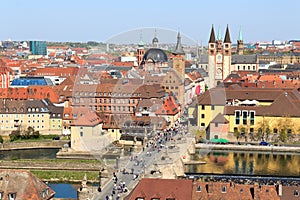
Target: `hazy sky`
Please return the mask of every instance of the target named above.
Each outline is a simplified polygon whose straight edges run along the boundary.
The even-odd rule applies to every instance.
[[[34,40],[61,41],[105,41],[117,35],[134,29],[138,32],[144,27],[157,27],[157,29],[178,30],[184,35],[196,40],[201,41],[206,44],[210,33],[211,25],[214,24],[216,32],[219,26],[223,37],[227,23],[229,26],[232,40],[234,43],[237,39],[240,25],[242,27],[243,37],[245,42],[268,41],[275,39],[281,40],[300,39],[300,25],[299,27],[300,14],[299,10],[300,4],[300,0],[287,0],[283,1],[269,0],[216,0],[212,1],[206,0],[185,0],[181,1],[159,0],[110,0],[106,1],[100,0],[3,0],[0,2],[1,12],[1,17],[0,40],[5,40],[9,38],[13,40]],[[162,41],[163,35],[158,31],[157,35],[161,43],[170,41]],[[135,33],[130,36],[138,41],[139,39],[138,33]],[[148,42],[153,38],[146,37],[146,32],[143,41]]]

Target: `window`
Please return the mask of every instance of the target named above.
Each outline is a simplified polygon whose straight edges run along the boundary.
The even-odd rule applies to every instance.
[[[213,105],[211,105],[211,110],[215,110],[215,106]]]
[[[250,111],[250,125],[254,125],[254,123],[255,111]]]
[[[203,110],[205,110],[205,105],[202,105],[201,108]]]
[[[247,121],[248,111],[242,111],[243,123],[243,125],[247,125]]]
[[[215,123],[215,127],[218,127],[218,123]]]
[[[9,193],[8,196],[8,200],[15,200],[16,198],[16,193]]]
[[[144,200],[144,198],[140,197],[138,197],[134,200]]]
[[[197,187],[197,192],[201,192],[201,186],[199,184]]]
[[[240,124],[240,111],[235,111],[235,124],[238,125]]]
[[[3,198],[3,192],[0,192],[0,200],[4,199]]]
[[[299,196],[299,191],[297,190],[294,191],[294,196],[297,197]]]
[[[205,114],[201,114],[201,118],[205,118]]]
[[[201,123],[201,126],[205,126],[205,123]]]
[[[226,188],[226,186],[222,186],[222,193],[226,193],[227,186]]]
[[[83,137],[83,132],[80,132],[80,137]]]

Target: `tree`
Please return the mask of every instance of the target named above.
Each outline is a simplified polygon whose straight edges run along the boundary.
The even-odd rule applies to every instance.
[[[238,142],[240,135],[241,137],[241,132],[237,129],[239,128],[235,128],[234,131],[234,135],[236,138]]]
[[[3,143],[3,138],[0,134],[0,143]]]
[[[263,116],[261,121],[258,121],[256,124],[256,135],[258,138],[256,139],[266,140],[264,139],[268,140],[269,134],[271,133],[270,124],[270,120],[265,118],[265,116]]]

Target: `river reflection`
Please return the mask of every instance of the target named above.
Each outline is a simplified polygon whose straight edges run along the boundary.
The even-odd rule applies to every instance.
[[[193,159],[196,160],[205,161],[207,164],[196,165],[192,165],[186,166],[186,172],[191,173],[210,173],[221,174],[244,175],[264,175],[287,176],[300,176],[300,154],[286,154],[266,153],[248,152],[212,151],[208,153],[204,153],[198,151],[198,153],[194,155]]]
[[[3,160],[7,160],[26,159],[52,159],[56,158],[56,153],[60,150],[58,149],[51,149],[47,148],[45,149],[26,149],[10,150],[6,150],[0,151],[0,159]]]

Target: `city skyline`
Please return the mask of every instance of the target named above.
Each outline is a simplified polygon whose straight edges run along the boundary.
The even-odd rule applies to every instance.
[[[23,1],[15,0],[2,2],[2,13],[5,19],[0,32],[0,40],[12,39],[13,40],[31,40],[64,41],[81,42],[92,41],[105,42],[115,36],[125,32],[142,29],[144,27],[150,27],[160,29],[172,30],[175,32],[179,31],[185,36],[199,42],[207,43],[212,23],[217,31],[219,27],[223,38],[226,26],[228,23],[233,43],[237,40],[240,27],[242,27],[243,37],[245,42],[299,39],[299,35],[300,29],[295,26],[299,15],[296,9],[300,5],[300,1],[292,0],[288,3],[292,5],[285,9],[281,2],[266,1],[262,2],[258,1],[229,2],[218,1],[213,4],[206,2],[190,1],[178,2],[160,1],[156,0],[149,2],[140,2],[135,0],[129,1],[107,1],[101,2],[90,0],[84,2],[78,1],[65,1],[61,2],[57,0],[49,2],[42,2],[35,0]],[[133,34],[130,39],[137,42],[139,41],[139,34]],[[170,37],[170,41],[161,40],[162,43],[176,42],[176,38]],[[165,36],[158,32],[158,38],[164,38]],[[149,38],[145,38],[145,43],[149,42]]]

